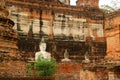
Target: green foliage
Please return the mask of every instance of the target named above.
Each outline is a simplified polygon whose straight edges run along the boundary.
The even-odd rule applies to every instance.
[[[33,66],[29,63],[25,66],[27,66],[27,69],[31,69],[32,67]]]
[[[120,9],[120,5],[118,4],[120,4],[120,0],[110,0],[108,3],[110,4],[107,4],[101,5],[101,9],[102,9],[107,13],[115,11]],[[111,3],[109,3],[109,2],[110,2]]]
[[[26,66],[27,70],[26,74],[28,75],[26,76],[31,76],[32,72],[31,74],[32,66],[29,62]]]
[[[55,73],[57,70],[57,64],[55,59],[53,58],[50,59],[52,60],[44,59],[41,60],[39,58],[36,62],[35,60],[34,68],[37,70],[38,70],[39,77],[40,76],[52,76],[54,73],[55,75]]]
[[[102,5],[101,8],[102,9],[107,13],[115,11],[116,10],[112,7],[108,5]]]

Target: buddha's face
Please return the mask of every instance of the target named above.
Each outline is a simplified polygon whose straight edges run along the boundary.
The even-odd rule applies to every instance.
[[[46,43],[42,43],[38,46],[40,47],[40,51],[46,51]]]

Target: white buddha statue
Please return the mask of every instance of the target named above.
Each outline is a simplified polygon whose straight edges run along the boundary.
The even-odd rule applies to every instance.
[[[64,59],[60,60],[63,62],[67,61],[71,61],[69,58],[69,54],[66,48],[64,54]]]
[[[46,52],[46,44],[44,40],[44,38],[42,38],[41,43],[39,45],[40,51],[35,53],[35,61],[39,59],[41,60],[44,59],[51,60],[51,54],[48,52]]]
[[[86,59],[82,61],[84,62],[82,63],[89,63],[90,61],[88,52],[86,52],[84,58]]]

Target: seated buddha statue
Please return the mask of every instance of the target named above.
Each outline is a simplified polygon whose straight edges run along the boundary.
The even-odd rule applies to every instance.
[[[69,54],[66,48],[64,54],[64,59],[60,60],[63,62],[71,61],[69,58]]]
[[[39,45],[39,47],[40,51],[39,51],[35,53],[35,62],[37,60],[41,60],[46,59],[47,60],[51,60],[51,54],[50,53],[46,51],[46,44],[44,40],[44,39],[43,37]]]

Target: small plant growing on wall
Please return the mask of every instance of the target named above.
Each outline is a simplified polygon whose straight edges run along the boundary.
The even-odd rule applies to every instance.
[[[27,70],[26,74],[28,75],[26,76],[31,76],[32,74],[31,69],[32,71],[32,66],[29,62],[26,66]]]
[[[41,76],[53,76],[57,71],[57,65],[56,61],[52,56],[51,60],[46,59],[40,60],[39,58],[36,62],[35,60],[34,68],[38,71],[38,75]]]

